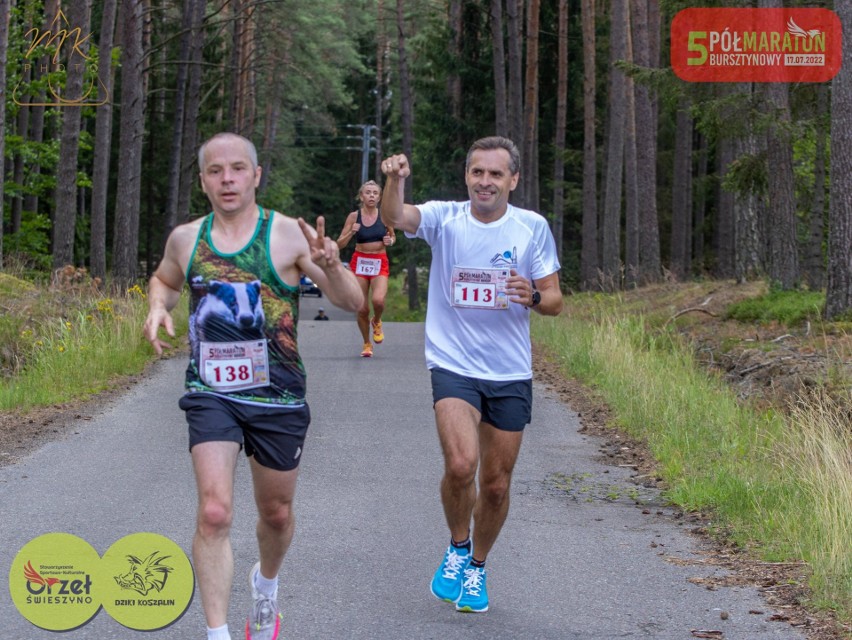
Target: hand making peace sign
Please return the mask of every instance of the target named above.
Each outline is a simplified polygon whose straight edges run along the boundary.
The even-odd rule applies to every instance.
[[[325,268],[339,262],[339,249],[337,243],[329,237],[325,235],[325,220],[323,216],[318,216],[315,230],[306,222],[301,218],[298,219],[298,223],[307,241],[310,248],[310,257],[313,262],[322,268]]]

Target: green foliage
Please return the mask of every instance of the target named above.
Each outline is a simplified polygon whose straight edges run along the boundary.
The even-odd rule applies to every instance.
[[[410,65],[417,101],[414,122],[414,148],[412,164],[414,200],[419,203],[427,199],[467,199],[463,178],[464,163],[468,147],[477,138],[494,133],[494,91],[490,33],[485,12],[472,11],[467,4],[463,15],[462,50],[458,59],[450,55],[448,49],[450,36],[445,13],[433,9],[424,15],[409,18],[409,24],[424,24],[408,42],[411,58]],[[446,88],[448,78],[454,74],[459,76],[466,95],[460,120],[453,117]],[[417,10],[427,12],[425,5]]]
[[[730,164],[722,182],[723,188],[734,193],[752,194],[765,194],[768,187],[768,168],[765,152],[753,154],[742,154]]]
[[[262,85],[260,101],[278,101],[282,108],[277,126],[277,143],[272,151],[270,180],[261,198],[267,204],[293,216],[302,216],[311,221],[319,214],[326,215],[328,234],[336,236],[342,227],[345,215],[354,208],[354,195],[360,185],[361,141],[348,138],[361,132],[346,125],[375,123],[374,72],[365,63],[375,57],[375,2],[342,3],[336,0],[321,0],[313,3],[288,2],[274,3],[263,7],[267,26],[263,33],[264,67],[279,66],[262,72],[276,81]]]
[[[405,277],[403,272],[389,278],[388,291],[385,302],[385,310],[383,314],[383,320],[391,322],[423,322],[425,318],[426,302],[428,290],[428,276],[419,278],[419,291],[421,303],[421,310],[413,311],[409,309],[408,292],[404,287]]]
[[[768,293],[757,298],[746,300],[733,304],[726,310],[725,317],[737,320],[741,322],[755,322],[764,323],[777,322],[787,326],[796,326],[808,321],[815,321],[819,319],[825,303],[825,296],[824,292],[800,291],[789,291],[773,290]]]
[[[34,269],[40,271],[49,271],[51,266],[51,259],[49,249],[51,224],[46,215],[22,211],[21,227],[19,231],[7,234],[4,238],[4,252],[9,256],[14,256],[17,261],[25,263],[29,269]]]
[[[0,273],[0,300],[8,310],[0,321],[0,374],[0,410],[26,411],[30,407],[48,405],[90,396],[114,385],[117,377],[141,372],[151,358],[152,350],[142,334],[142,326],[147,313],[146,295],[138,285],[119,295],[108,297],[101,293],[81,270],[74,272],[71,280],[60,287],[36,286],[25,280]],[[175,325],[179,340],[186,331],[186,303],[175,308]],[[88,375],[80,376],[79,371],[86,371]]]

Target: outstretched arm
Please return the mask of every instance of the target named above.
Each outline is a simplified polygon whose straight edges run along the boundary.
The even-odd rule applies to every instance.
[[[161,355],[164,348],[170,348],[172,344],[159,338],[159,330],[162,326],[170,337],[175,337],[173,320],[170,312],[179,302],[184,281],[184,273],[180,262],[187,249],[187,242],[194,238],[194,228],[185,225],[175,229],[168,238],[164,255],[156,271],[150,279],[148,290],[148,301],[149,311],[143,326],[144,336],[152,345],[157,354]]]
[[[383,223],[387,226],[413,234],[417,231],[421,221],[420,212],[415,206],[404,203],[404,180],[409,176],[411,172],[407,157],[402,154],[398,154],[385,159],[381,166],[386,179],[382,200],[381,214]]]

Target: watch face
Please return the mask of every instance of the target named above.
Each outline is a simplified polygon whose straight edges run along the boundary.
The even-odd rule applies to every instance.
[[[541,296],[540,292],[536,290],[536,291],[533,292],[532,299],[532,306],[534,306],[538,305],[541,301]]]

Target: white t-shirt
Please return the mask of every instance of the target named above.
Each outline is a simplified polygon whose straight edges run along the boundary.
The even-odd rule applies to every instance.
[[[417,206],[421,214],[421,222],[415,234],[406,236],[424,239],[432,249],[426,322],[425,354],[428,369],[440,367],[464,376],[496,381],[526,380],[532,377],[529,319],[530,311],[520,304],[507,301],[500,293],[500,285],[476,283],[500,281],[512,267],[521,275],[532,280],[543,278],[559,270],[555,241],[544,217],[534,212],[509,205],[506,213],[497,221],[485,224],[475,219],[470,211],[470,202],[449,202],[431,201]]]

